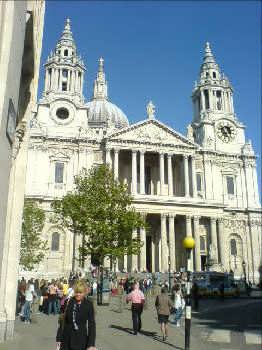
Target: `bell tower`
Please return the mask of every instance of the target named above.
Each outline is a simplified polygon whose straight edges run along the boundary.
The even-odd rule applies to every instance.
[[[67,19],[61,37],[56,45],[55,51],[50,53],[45,64],[45,82],[42,101],[40,102],[50,102],[58,98],[67,98],[78,104],[82,104],[84,102],[83,91],[84,73],[86,69],[81,57],[77,53],[75,42],[72,35],[70,19]]]
[[[244,129],[244,125],[238,121],[237,117],[234,111],[233,94],[233,89],[229,80],[221,71],[219,66],[216,62],[211,50],[209,42],[205,46],[205,51],[202,66],[201,64],[199,79],[195,84],[192,94],[193,110],[193,121],[191,125],[193,129],[194,141],[205,148],[209,149],[232,152],[240,152],[239,146],[245,145]]]

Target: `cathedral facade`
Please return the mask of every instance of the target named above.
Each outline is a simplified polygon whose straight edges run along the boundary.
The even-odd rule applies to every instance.
[[[192,95],[193,117],[185,136],[172,129],[156,118],[154,105],[150,101],[147,106],[147,119],[131,125],[123,111],[109,100],[104,69],[104,60],[100,58],[91,101],[85,102],[83,95],[83,86],[85,66],[76,49],[68,19],[61,37],[45,64],[45,87],[37,111],[32,121],[27,170],[26,197],[37,201],[46,212],[46,222],[43,232],[43,238],[48,240],[50,249],[44,261],[38,266],[36,274],[40,276],[64,276],[69,274],[72,265],[73,245],[73,234],[52,223],[51,201],[74,189],[74,178],[82,169],[105,163],[112,167],[115,179],[125,182],[133,198],[133,206],[144,215],[149,228],[136,230],[132,233],[144,243],[139,256],[126,256],[118,260],[116,268],[120,271],[178,271],[186,267],[186,258],[182,243],[184,236],[193,236],[196,244],[191,261],[191,270],[200,271],[208,269],[219,271],[233,271],[236,277],[246,277],[252,281],[258,281],[261,262],[261,209],[259,199],[255,154],[251,142],[245,140],[245,126],[238,119],[234,111],[233,90],[228,78],[221,72],[208,43],[206,43],[204,57],[200,70],[199,80],[195,84]]]

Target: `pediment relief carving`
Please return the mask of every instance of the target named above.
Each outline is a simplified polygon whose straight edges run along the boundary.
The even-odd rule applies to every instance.
[[[173,145],[177,146],[194,148],[196,146],[188,140],[183,136],[154,120],[154,121],[147,122],[131,126],[127,129],[120,131],[109,136],[108,140],[113,140],[130,142],[154,144],[169,145]]]

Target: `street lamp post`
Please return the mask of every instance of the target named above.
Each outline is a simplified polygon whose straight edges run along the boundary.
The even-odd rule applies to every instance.
[[[186,295],[186,303],[185,324],[185,350],[189,350],[190,348],[190,337],[191,317],[191,297],[190,292],[191,288],[190,277],[190,272],[191,252],[194,247],[195,247],[195,243],[194,239],[190,236],[184,238],[183,242],[183,246],[186,250],[187,258],[187,274]]]
[[[168,256],[168,273],[169,285],[169,289],[168,287],[169,290],[169,294],[171,291],[171,267],[170,256]]]

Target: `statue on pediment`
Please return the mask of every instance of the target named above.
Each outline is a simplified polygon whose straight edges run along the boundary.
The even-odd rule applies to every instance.
[[[151,102],[153,101],[149,101],[149,103],[148,103],[146,108],[147,112],[147,115],[149,119],[155,118],[155,105]]]
[[[194,141],[193,127],[192,127],[190,123],[187,127],[187,137],[190,141]]]

